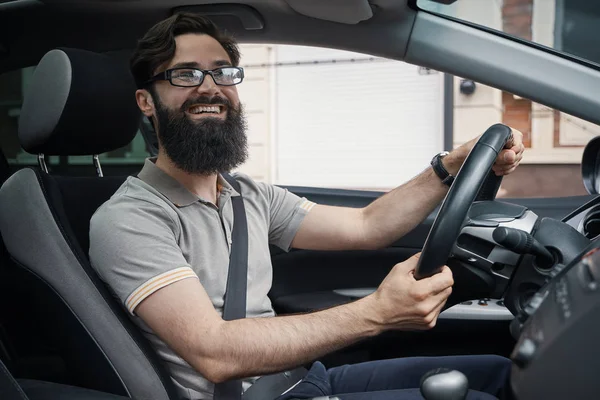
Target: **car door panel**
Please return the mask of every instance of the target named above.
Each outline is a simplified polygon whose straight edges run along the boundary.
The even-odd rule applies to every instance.
[[[419,226],[389,247],[381,250],[355,251],[318,251],[292,250],[288,253],[272,246],[273,285],[269,295],[278,314],[289,314],[315,311],[347,303],[373,292],[395,264],[403,261],[421,250],[436,215],[437,208]],[[385,356],[395,356],[426,354],[448,354],[459,350],[466,353],[493,352],[501,354],[512,349],[512,339],[507,328],[512,316],[498,299],[476,300],[456,305],[442,313],[434,330],[425,334],[398,332],[389,333],[346,350],[364,354],[353,362]],[[376,192],[297,187],[285,187],[290,191],[320,204],[354,207],[364,207],[384,193]],[[561,219],[579,206],[590,200],[592,195],[561,198],[501,199],[528,207],[539,216]],[[475,346],[472,335],[485,336],[493,340],[486,345]],[[444,340],[439,341],[442,337],[451,340],[444,345]],[[411,349],[406,349],[406,343],[410,343]]]
[[[437,209],[417,227],[386,249],[361,251],[317,251],[293,250],[287,253],[274,247],[271,248],[274,271],[274,281],[270,295],[278,312],[305,312],[351,301],[357,297],[341,294],[340,290],[351,289],[375,289],[394,265],[407,259],[421,249],[437,213]],[[320,204],[354,207],[364,207],[384,193],[381,192],[296,187],[285,187],[290,191]],[[555,198],[504,199],[500,200],[527,206],[539,216],[561,219],[574,209],[590,200],[593,196],[575,196],[577,197]]]

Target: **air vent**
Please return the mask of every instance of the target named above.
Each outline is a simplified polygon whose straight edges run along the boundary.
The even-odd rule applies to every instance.
[[[580,228],[581,226],[580,232],[582,232],[587,238],[592,239],[600,235],[600,206],[596,206],[591,209],[587,213],[581,223]]]

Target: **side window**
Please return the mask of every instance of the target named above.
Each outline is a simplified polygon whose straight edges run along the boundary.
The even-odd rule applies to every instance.
[[[454,78],[454,145],[459,145],[481,133],[492,124],[500,122],[520,130],[523,134],[526,148],[521,165],[513,174],[504,178],[499,195],[503,197],[561,197],[587,194],[581,176],[581,160],[584,148],[590,139],[600,134],[600,127],[578,118],[524,98],[472,81],[459,78]]]
[[[432,156],[444,148],[444,107],[443,98],[444,74],[401,62],[350,52],[312,47],[281,45],[244,45],[242,49],[241,65],[245,67],[246,79],[238,88],[240,99],[244,103],[249,125],[250,160],[241,169],[256,178],[277,184],[355,189],[387,190],[409,179],[427,167]]]
[[[7,158],[10,165],[16,167],[31,165],[37,165],[37,156],[27,153],[20,147],[17,136],[19,116],[24,94],[35,68],[29,67],[0,75],[0,147]],[[99,155],[106,174],[115,168],[111,167],[122,167],[126,170],[130,167],[142,166],[145,158],[149,156],[143,137],[139,131],[133,141],[128,145],[114,151]],[[63,158],[52,156],[48,161],[51,166],[57,166],[66,167],[72,170],[78,167],[88,167],[92,165],[92,156],[71,156]]]
[[[527,149],[521,165],[515,173],[505,178],[499,196],[504,197],[559,197],[586,194],[581,178],[580,165],[583,149],[589,139],[600,134],[600,127],[572,116],[485,85],[405,63],[366,55],[312,47],[275,45],[243,45],[241,65],[245,67],[246,79],[238,88],[240,98],[245,107],[249,125],[250,159],[241,169],[255,178],[276,184],[387,191],[407,181],[427,167],[432,156],[442,150],[458,146],[482,133],[491,125],[502,122],[523,132]]]

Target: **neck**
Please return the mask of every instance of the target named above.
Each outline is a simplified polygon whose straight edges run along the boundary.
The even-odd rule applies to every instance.
[[[178,168],[166,154],[160,149],[155,165],[175,179],[180,183],[188,190],[192,193],[217,205],[217,174],[206,175],[189,173]]]

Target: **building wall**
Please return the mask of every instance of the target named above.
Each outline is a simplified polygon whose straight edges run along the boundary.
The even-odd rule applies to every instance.
[[[240,98],[243,102],[248,121],[249,159],[240,170],[259,181],[272,182],[272,177],[272,117],[274,112],[272,104],[271,89],[272,72],[270,68],[251,67],[255,65],[267,64],[271,61],[273,46],[244,44],[241,48],[243,63],[250,66],[245,68],[245,76],[243,84],[237,86]]]
[[[302,46],[268,45],[242,45],[242,62],[246,75],[244,83],[238,87],[240,97],[245,107],[249,125],[250,159],[239,169],[257,180],[286,185],[389,190],[417,175],[428,165],[432,156],[443,149],[443,73],[423,69],[411,64],[346,51]]]
[[[504,179],[501,191],[501,196],[512,197],[536,197],[577,195],[586,193],[581,180],[580,164],[583,148],[590,138],[600,134],[600,129],[595,125],[523,98],[478,84],[474,94],[469,96],[460,93],[458,87],[460,79],[456,78],[455,83],[455,127],[454,145],[459,145],[474,134],[480,134],[489,126],[499,121],[522,131],[527,148],[523,162],[516,173]],[[453,11],[455,16],[551,47],[554,45],[554,25],[556,5],[554,0],[463,0],[457,3]]]

